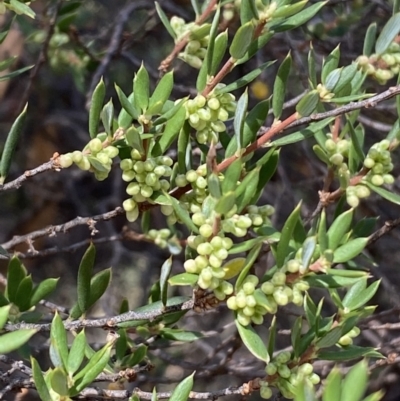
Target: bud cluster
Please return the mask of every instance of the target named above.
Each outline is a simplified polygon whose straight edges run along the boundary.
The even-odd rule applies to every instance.
[[[259,298],[256,291],[261,291],[256,289],[257,284],[258,286],[259,281],[258,277],[254,275],[247,276],[238,292],[227,300],[227,304],[228,308],[237,312],[236,318],[241,325],[246,326],[253,322],[255,324],[263,324],[263,316],[267,313],[276,313],[277,309],[276,303],[272,304],[272,302],[269,308],[265,299],[262,300],[262,304],[258,302]]]
[[[200,144],[211,143],[211,142],[218,143],[219,133],[226,131],[226,127],[224,121],[227,121],[229,117],[229,113],[235,111],[236,107],[235,97],[231,93],[216,94],[214,90],[206,97],[199,94],[194,99],[190,99],[185,103],[188,122],[196,131],[196,139]],[[215,88],[218,89],[224,86],[224,84],[218,84]]]
[[[126,190],[127,194],[132,197],[123,202],[123,207],[126,212],[128,221],[134,222],[137,219],[139,212],[137,204],[149,200],[155,191],[168,191],[170,187],[169,181],[161,177],[171,177],[173,160],[167,156],[162,156],[154,158],[149,158],[142,160],[141,154],[134,148],[131,153],[131,158],[121,160],[120,165],[122,172],[122,179],[127,182],[130,182]]]
[[[173,16],[170,21],[171,26],[177,37],[177,42],[188,33],[196,33],[196,39],[189,39],[184,51],[180,53],[178,57],[194,68],[199,69],[201,68],[203,61],[206,55],[207,49],[209,42],[209,29],[202,29],[202,27],[197,25],[194,22],[186,23],[181,17]]]
[[[189,210],[193,213],[199,212],[203,203],[205,199],[208,195],[208,184],[206,176],[207,174],[206,164],[200,166],[195,170],[190,170],[185,174],[178,175],[175,179],[175,184],[179,187],[184,187],[190,183],[192,190],[186,193],[180,198],[180,202]]]
[[[356,61],[363,72],[366,72],[370,76],[376,79],[380,84],[384,85],[387,81],[391,79],[395,76],[400,72],[400,44],[396,42],[392,42],[386,51],[386,52],[380,55],[374,54],[370,56],[362,55],[358,57]]]
[[[165,229],[158,230],[154,229],[149,230],[147,234],[147,237],[153,241],[155,245],[159,246],[161,248],[166,248],[168,244],[168,240],[171,236],[171,232],[169,229],[165,228]]]
[[[86,145],[83,151],[76,151],[69,153],[60,156],[59,161],[61,168],[68,168],[74,163],[81,169],[87,171],[93,171],[97,180],[101,181],[107,178],[111,169],[112,163],[112,159],[116,157],[119,153],[119,149],[112,145],[104,146],[104,143],[98,138],[94,138]]]
[[[225,299],[226,295],[232,294],[233,290],[233,285],[223,280],[225,276],[225,271],[222,266],[224,261],[228,256],[228,250],[233,246],[233,241],[227,237],[216,236],[208,240],[212,233],[212,227],[209,220],[204,218],[203,214],[199,212],[193,215],[192,219],[195,224],[199,226],[200,235],[194,236],[189,236],[187,242],[189,247],[197,251],[198,256],[193,259],[185,260],[184,267],[187,273],[199,274],[198,285],[203,289],[212,289],[217,298],[221,300]]]
[[[328,138],[325,142],[325,147],[328,153],[329,160],[333,165],[337,166],[341,166],[346,158],[348,157],[348,153],[350,146],[350,142],[346,139],[341,139],[337,141],[333,140],[331,134],[328,134]]]
[[[260,394],[262,398],[267,399],[271,398],[272,392],[268,385],[272,385],[277,387],[285,398],[289,399],[293,399],[296,391],[297,386],[305,381],[314,386],[320,382],[320,377],[313,372],[313,366],[309,363],[304,363],[300,365],[290,366],[291,357],[291,353],[287,351],[282,351],[266,366],[265,370],[268,376],[268,381],[264,381],[261,385]]]
[[[346,187],[346,196],[348,204],[353,207],[357,207],[359,204],[359,199],[370,196],[370,189],[365,184],[365,180],[376,186],[381,186],[384,184],[394,184],[394,177],[390,173],[393,169],[393,165],[389,149],[390,145],[390,141],[386,139],[373,145],[370,149],[364,161],[364,167],[370,170],[363,179],[359,185]]]

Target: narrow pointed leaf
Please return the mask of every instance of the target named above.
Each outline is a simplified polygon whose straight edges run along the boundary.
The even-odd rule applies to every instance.
[[[89,133],[91,138],[95,138],[98,133],[98,129],[100,120],[100,116],[105,96],[105,91],[106,91],[104,82],[102,77],[93,93],[90,106],[89,117]]]
[[[250,326],[242,326],[236,319],[235,321],[236,325],[240,336],[244,344],[249,351],[257,358],[264,362],[268,363],[270,358],[266,347],[263,341],[253,328],[249,325]]]

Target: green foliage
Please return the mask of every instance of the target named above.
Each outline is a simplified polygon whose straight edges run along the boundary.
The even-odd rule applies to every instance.
[[[134,238],[152,243],[171,254],[160,267],[159,278],[153,280],[148,303],[131,311],[125,300],[118,316],[90,320],[91,309],[111,284],[111,267],[94,274],[96,250],[92,241],[82,257],[77,274],[76,302],[70,310],[52,311],[52,321],[47,327],[37,308],[55,290],[57,279],[45,279],[37,285],[17,256],[9,255],[10,246],[0,247],[1,256],[9,259],[5,289],[0,295],[0,354],[20,349],[38,331],[49,331],[48,355],[52,365],[43,373],[37,360],[31,356],[32,378],[41,399],[53,401],[84,397],[81,393],[98,380],[135,381],[136,374],[159,362],[151,353],[157,346],[200,341],[209,334],[186,328],[183,317],[189,309],[197,312],[225,305],[244,350],[265,364],[265,377],[251,379],[251,391],[259,390],[262,398],[272,398],[274,387],[285,399],[316,400],[322,391],[322,401],[362,401],[369,380],[367,359],[357,363],[344,378],[337,367],[333,369],[320,388],[321,379],[312,363],[319,360],[345,362],[363,357],[382,358],[382,354],[374,348],[354,344],[364,320],[376,309],[368,304],[378,292],[380,280],[375,280],[367,269],[365,248],[370,244],[373,221],[363,220],[360,206],[372,193],[398,206],[400,198],[393,190],[394,152],[400,144],[398,120],[387,137],[365,149],[366,132],[357,110],[383,100],[369,92],[371,77],[381,86],[400,73],[400,15],[395,1],[392,16],[379,30],[375,22],[367,29],[362,55],[342,66],[339,44],[323,59],[310,47],[305,93],[289,107],[285,102],[299,61],[289,53],[277,67],[270,96],[254,104],[253,83],[262,83],[276,59],[255,65],[249,60],[254,56],[261,57],[264,46],[279,33],[298,29],[298,35],[313,35],[313,17],[328,9],[328,2],[247,0],[205,2],[191,1],[195,19],[189,22],[162,9],[163,4],[155,3],[156,14],[176,45],[170,55],[159,65],[161,76],[156,84],[153,69],[142,62],[133,77],[131,91],[114,84],[115,92],[107,102],[108,80],[101,78],[89,96],[88,137],[85,147],[52,158],[53,169],[67,169],[74,165],[101,181],[120,174],[128,196],[114,214],[124,213],[129,224],[140,220],[143,233]],[[260,203],[279,170],[281,147],[300,142],[314,153],[327,172],[318,207],[310,214],[304,198],[290,211],[283,207],[283,222],[272,205]],[[80,6],[79,1],[62,5],[45,48],[53,66],[57,61],[57,48],[71,40],[67,33]],[[13,123],[5,141],[0,162],[0,190],[9,175],[15,153],[28,113],[26,105]],[[290,320],[290,351],[279,350],[277,343],[279,317],[286,305],[296,307],[298,318]],[[180,69],[168,71],[175,57],[198,72],[191,76],[194,94],[180,96]],[[196,372],[180,381],[168,396],[171,401],[184,401],[192,397]],[[36,15],[25,2],[14,0],[0,3],[0,11],[9,10],[32,18]],[[110,330],[109,336],[96,347],[87,333],[90,327]],[[193,296],[172,296],[173,286],[193,290]],[[235,78],[229,73],[246,62],[246,74]],[[165,219],[155,222],[151,209],[159,208]],[[12,66],[13,57],[0,62],[0,72]],[[127,390],[124,397],[137,400],[141,392]],[[89,47],[84,52],[97,64],[103,55],[93,56]],[[379,400],[383,394],[376,392],[363,400]],[[0,78],[8,79],[24,71],[24,67]],[[90,62],[81,56],[80,74]],[[254,326],[268,324],[268,335]],[[324,293],[316,303],[314,289]],[[91,230],[100,217],[87,222]],[[157,400],[157,390],[145,396]],[[10,28],[0,34],[1,44]],[[106,56],[117,56],[116,48]],[[130,236],[128,229],[120,239]],[[23,326],[32,321],[38,326]]]

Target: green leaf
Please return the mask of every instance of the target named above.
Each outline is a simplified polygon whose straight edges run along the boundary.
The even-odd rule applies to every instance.
[[[275,25],[272,19],[272,29],[276,32],[280,32],[293,29],[302,25],[316,15],[317,13],[328,1],[321,1],[323,2],[318,2],[290,17],[281,22],[279,22]]]
[[[235,287],[236,290],[238,290],[247,276],[249,272],[256,260],[261,250],[262,246],[262,244],[258,244],[250,251],[246,258],[245,263],[236,282]]]
[[[11,304],[7,305],[0,307],[0,330],[2,329],[7,322],[8,320],[9,311],[11,307]]]
[[[187,377],[178,384],[173,391],[170,398],[169,397],[169,401],[187,401],[189,397],[191,391],[193,387],[193,377],[195,373],[194,371],[190,376]]]
[[[50,355],[52,362],[56,367],[60,366],[66,368],[68,360],[68,351],[67,334],[62,320],[57,311],[51,324],[50,339]]]
[[[239,27],[232,41],[229,51],[230,54],[233,59],[238,60],[244,57],[252,41],[255,27],[252,21],[250,21]]]
[[[319,348],[326,348],[330,347],[334,345],[338,342],[342,335],[342,327],[338,326],[336,327],[335,327],[331,330],[323,337],[321,339],[317,341],[316,346]]]
[[[114,112],[114,108],[113,103],[111,98],[104,106],[101,113],[101,117],[104,128],[108,135],[110,136],[112,135]]]
[[[253,40],[248,49],[246,53],[241,59],[236,61],[235,65],[239,65],[244,63],[254,56],[258,51],[260,49],[265,46],[274,35],[274,33],[268,30],[266,32],[262,34],[258,37]]]
[[[220,33],[215,39],[212,59],[211,66],[209,73],[210,76],[214,76],[218,70],[219,65],[222,61],[227,49],[228,43],[228,32],[226,29],[225,31]]]
[[[319,274],[317,275],[308,275],[304,278],[310,285],[311,287],[328,288],[336,288],[347,287],[352,285],[359,281],[359,277],[353,277],[333,276],[330,274]],[[362,272],[365,277],[368,273]],[[333,270],[335,269],[329,269],[329,273]]]
[[[7,278],[7,284],[5,294],[9,301],[15,303],[17,300],[17,291],[19,286],[21,282],[26,276],[27,272],[24,266],[20,260],[15,256],[13,256],[8,265]]]
[[[347,361],[352,359],[356,359],[361,357],[382,358],[384,356],[371,347],[361,347],[353,345],[350,345],[340,350],[330,351],[320,351],[318,354],[318,359],[324,360],[339,361]]]
[[[212,197],[219,200],[222,194],[221,191],[221,186],[219,178],[217,174],[213,173],[211,173],[208,177],[207,179],[209,192],[211,196]]]
[[[316,90],[312,90],[303,97],[296,106],[296,110],[300,116],[301,117],[307,117],[311,115],[315,110],[318,104],[319,100],[319,92]]]
[[[368,288],[365,288],[360,291],[356,293],[349,291],[346,295],[345,299],[343,299],[343,304],[345,308],[351,311],[358,309],[367,303],[375,294],[380,284],[380,280],[379,280],[371,284]],[[351,292],[351,296],[347,295]],[[357,284],[352,287],[352,288],[357,286]]]
[[[20,15],[25,15],[33,19],[34,19],[36,15],[34,11],[26,4],[20,1],[16,0],[10,0],[8,7],[11,10]]]
[[[247,174],[239,185],[235,191],[236,203],[238,209],[238,213],[241,213],[245,207],[249,205],[256,192],[258,186],[258,182],[260,177],[259,172],[260,174],[260,167],[256,167]]]
[[[335,366],[331,371],[328,376],[325,383],[325,388],[322,395],[322,401],[341,401],[341,393],[337,390],[342,388],[342,379],[340,370]]]
[[[139,116],[139,113],[133,105],[133,102],[134,96],[132,93],[129,97],[127,97],[119,86],[115,84],[115,89],[117,93],[117,95],[123,109],[129,116],[133,118],[131,119],[137,120]]]
[[[36,359],[32,357],[31,358],[32,374],[34,383],[37,391],[41,400],[44,401],[53,401],[48,388],[47,386],[40,367]]]
[[[5,70],[13,64],[17,57],[18,56],[12,56],[14,57],[10,57],[2,61],[0,61],[0,71],[4,71]]]
[[[91,101],[89,115],[89,132],[91,138],[95,138],[98,133],[98,129],[100,120],[100,116],[105,95],[105,91],[106,91],[104,82],[102,77],[100,81],[94,90]]]
[[[95,258],[96,251],[94,245],[91,243],[83,256],[79,267],[77,283],[78,301],[78,305],[83,314],[90,306],[90,299],[91,279]]]
[[[397,13],[391,17],[382,30],[376,42],[375,47],[375,52],[379,55],[385,53],[388,48],[393,41],[400,32],[400,13]]]
[[[375,21],[374,23],[370,24],[366,32],[363,49],[363,55],[370,56],[371,56],[375,42],[377,30],[377,25]]]
[[[335,250],[343,240],[344,236],[350,229],[354,210],[350,209],[337,217],[332,224],[329,229],[327,233],[328,241],[328,249]]]
[[[380,187],[378,187],[374,185],[367,181],[366,182],[367,186],[373,191],[379,195],[383,198],[395,204],[400,205],[400,196],[397,194]]]
[[[233,124],[237,147],[238,153],[243,147],[243,131],[248,104],[248,94],[246,89],[239,99],[237,103],[234,120]]]
[[[90,285],[89,307],[93,306],[97,301],[104,293],[108,287],[111,281],[112,273],[111,268],[100,271],[91,278]]]
[[[181,221],[186,225],[188,229],[197,234],[199,233],[198,228],[193,222],[187,210],[183,208],[178,200],[166,194],[166,196],[170,199],[172,207],[173,207],[176,214]]]
[[[167,149],[169,149],[173,142],[178,136],[179,132],[182,128],[185,122],[186,118],[186,109],[181,104],[181,106],[174,116],[167,122],[162,134],[160,138],[154,147],[152,153],[153,156],[164,154]]]
[[[132,126],[126,131],[125,136],[125,138],[128,145],[137,150],[142,154],[144,154],[144,150],[143,145],[142,138],[137,128],[133,126]]]
[[[204,337],[203,336],[200,332],[191,331],[187,331],[179,329],[163,328],[164,329],[160,330],[160,335],[164,338],[175,341],[187,342],[191,342],[196,341]]]
[[[55,289],[57,285],[59,278],[49,278],[39,283],[33,290],[30,301],[30,305],[31,307],[35,305],[40,301],[52,293]]]
[[[218,33],[218,29],[220,20],[220,16],[221,8],[219,4],[217,4],[216,12],[215,12],[211,26],[209,34],[209,40],[205,57],[204,64],[206,64],[206,72],[207,72],[206,76],[212,76],[212,69],[214,56],[215,40]]]
[[[198,278],[198,274],[186,273],[182,273],[169,278],[168,283],[172,286],[184,286],[189,285],[194,286],[197,282]]]
[[[221,94],[225,93],[232,92],[240,88],[249,84],[250,83],[262,73],[267,68],[275,63],[275,61],[269,61],[265,63],[264,63],[257,68],[253,70],[249,73],[241,77],[235,81],[228,85],[219,89],[216,89],[215,92],[217,94]]]
[[[234,190],[235,190],[238,181],[239,181],[242,170],[243,161],[239,158],[239,159],[235,160],[227,169],[225,172],[221,187],[223,194],[226,194]]]
[[[275,140],[271,142],[271,146],[275,146],[279,147],[290,144],[299,142],[303,140],[314,136],[324,128],[330,124],[335,118],[328,118],[316,123],[312,123],[306,128],[302,130],[282,137]]]
[[[86,336],[84,330],[78,333],[73,342],[68,356],[66,368],[69,375],[73,375],[80,367],[83,361],[85,355],[86,341]]]
[[[88,363],[74,378],[76,384],[75,389],[76,389],[75,394],[70,394],[71,397],[77,394],[85,388],[92,382],[96,379],[98,375],[102,372],[108,363],[109,362],[112,345],[111,343],[107,343],[102,349],[95,353]],[[80,380],[78,380],[78,375],[79,377]],[[81,373],[84,372],[84,375]]]
[[[311,262],[315,249],[316,249],[317,241],[315,236],[311,236],[313,237],[308,237],[305,241],[302,247],[303,248],[302,253],[302,265],[304,269],[308,268]]]
[[[172,266],[172,256],[166,260],[161,267],[160,282],[161,300],[164,306],[165,306],[167,302],[168,292],[168,279],[171,272]]]
[[[244,24],[254,19],[254,20],[258,20],[259,18],[257,7],[255,1],[256,0],[242,0],[240,4],[240,18],[241,24]]]
[[[328,77],[332,72],[338,68],[340,57],[340,45],[338,45],[328,56],[324,62],[321,74],[321,81],[326,87],[326,82]]]
[[[290,51],[282,63],[279,68],[274,82],[272,103],[273,113],[276,120],[279,120],[281,116],[286,92],[286,88],[288,77],[290,73],[292,63],[292,59]]]
[[[18,307],[21,312],[24,311],[28,310],[30,306],[30,299],[32,294],[33,282],[31,276],[32,275],[28,275],[20,282],[16,295],[15,303]]]
[[[235,322],[240,336],[244,344],[249,351],[257,358],[264,362],[268,363],[270,359],[267,349],[261,338],[251,326],[242,326],[235,318]]]
[[[35,66],[33,65],[25,67],[24,67],[20,69],[16,70],[4,75],[0,76],[0,82],[8,80],[13,78],[33,68]]]
[[[37,331],[36,329],[22,329],[13,332],[9,332],[0,336],[0,354],[5,354],[9,353],[18,349],[28,341]]]
[[[26,121],[27,109],[27,103],[24,108],[12,125],[7,137],[3,150],[0,163],[0,185],[3,184],[9,172],[14,154],[19,138],[23,130]]]
[[[157,85],[151,97],[150,96],[148,112],[151,115],[160,113],[165,103],[169,98],[171,94],[173,88],[174,82],[173,71],[170,71],[163,76]]]
[[[311,42],[310,44],[310,48],[307,61],[308,61],[308,70],[309,82],[311,83],[312,89],[316,89],[318,82],[317,83],[316,65],[317,65],[314,48],[313,47]]]
[[[334,255],[333,263],[344,263],[352,259],[361,253],[366,246],[368,242],[368,236],[363,238],[357,238],[349,241],[335,250]]]
[[[177,38],[177,36],[175,32],[172,27],[168,18],[160,6],[158,2],[155,2],[155,5],[157,13],[160,18],[161,21],[168,32],[175,41]]]
[[[282,230],[281,236],[277,248],[276,257],[276,261],[278,268],[282,267],[284,263],[285,259],[288,254],[289,247],[289,243],[292,238],[292,235],[300,217],[301,204],[300,202],[296,208],[295,208],[286,221]]]
[[[134,103],[135,107],[140,113],[144,113],[148,106],[149,102],[149,76],[147,71],[143,64],[142,64],[138,71],[135,75],[133,82]]]
[[[236,201],[236,197],[234,192],[229,192],[220,197],[215,207],[215,212],[219,214],[224,215],[231,211],[234,206]]]
[[[273,354],[275,350],[275,342],[277,330],[276,316],[274,315],[272,319],[271,324],[269,330],[268,341],[267,350],[269,355],[273,355]]]
[[[301,344],[301,333],[303,325],[303,317],[299,316],[295,321],[292,327],[291,334],[291,342],[293,349],[295,358],[299,357],[301,353],[301,348],[300,350]]]
[[[361,401],[362,397],[367,389],[368,379],[368,366],[365,359],[354,366],[347,374],[343,381],[341,389],[341,397],[340,401]]]
[[[67,396],[69,392],[68,385],[68,381],[67,376],[65,372],[62,368],[56,367],[50,374],[50,382],[52,390],[62,396]]]
[[[239,258],[235,258],[231,259],[225,263],[222,267],[225,273],[224,280],[228,280],[238,275],[243,269],[245,265],[246,261],[246,259],[242,257],[237,257]]]

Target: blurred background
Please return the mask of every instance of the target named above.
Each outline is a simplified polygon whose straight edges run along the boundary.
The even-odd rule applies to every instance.
[[[54,14],[58,7],[58,17],[42,65],[35,77],[31,78],[29,72],[0,83],[0,146],[2,146],[12,123],[21,110],[21,101],[26,98],[29,102],[27,125],[19,144],[9,181],[49,160],[55,152],[64,153],[83,148],[89,139],[87,103],[97,75],[101,71],[107,87],[106,99],[113,97],[115,106],[119,104],[114,88],[115,82],[127,93],[131,92],[133,76],[143,62],[149,72],[153,89],[159,77],[158,66],[173,48],[173,41],[160,21],[152,1],[137,1],[141,6],[132,7],[133,1],[88,0],[67,2],[36,0],[31,4],[38,18],[17,17],[5,41],[0,46],[0,61],[12,55],[18,56],[14,69],[36,64]],[[92,316],[117,315],[122,300],[127,299],[131,309],[146,304],[151,285],[158,279],[161,265],[170,253],[149,242],[123,236],[124,226],[140,234],[140,221],[129,225],[122,214],[109,221],[96,224],[96,234],[88,226],[80,226],[54,236],[43,236],[31,243],[24,242],[6,250],[17,252],[36,282],[49,277],[62,277],[52,302],[70,308],[76,300],[76,275],[80,260],[90,240],[97,241],[96,271],[113,266],[113,281],[107,292],[92,311]],[[290,50],[294,63],[286,97],[288,101],[307,89],[307,55],[312,41],[319,63],[340,43],[342,66],[348,65],[362,53],[364,35],[370,23],[376,22],[381,28],[391,15],[391,1],[331,0],[315,18],[299,29],[276,35],[257,56],[234,70],[227,79],[227,83],[249,72],[265,61],[279,60],[250,86],[251,108],[259,101],[269,97],[277,68]],[[150,361],[156,366],[154,370],[140,376],[133,385],[147,391],[169,389],[196,369],[196,391],[209,391],[240,384],[263,374],[262,366],[240,344],[230,313],[224,305],[203,315],[189,313],[180,324],[186,328],[208,333],[208,337],[192,344],[172,347],[162,341],[150,346]],[[78,216],[86,217],[105,213],[121,205],[126,196],[118,165],[115,165],[108,179],[98,183],[92,174],[74,167],[62,172],[48,171],[27,180],[20,189],[0,193],[0,244],[5,244],[15,236],[31,233],[51,225],[62,224]],[[296,204],[303,199],[302,215],[306,217],[315,209],[326,170],[312,152],[313,140],[308,140],[282,149],[278,170],[259,203],[272,205],[277,209],[272,222],[279,229]],[[380,314],[364,325],[399,321],[400,306],[400,230],[394,230],[367,249],[375,264],[367,262],[373,276],[382,279],[380,290],[373,303],[378,304],[377,312],[387,312],[382,319]],[[395,363],[375,368],[370,389],[386,388],[385,401],[400,400],[400,372],[396,358],[400,341],[400,331],[368,329],[358,340],[364,345],[378,346],[385,355],[395,354]],[[395,101],[387,101],[372,109],[362,110],[359,118],[366,130],[366,147],[384,138],[396,119]],[[358,217],[377,217],[375,228],[382,226],[384,221],[399,218],[399,207],[372,196],[357,211]],[[173,64],[175,80],[173,100],[195,93],[197,71],[178,59]],[[168,16],[176,15],[190,22],[194,17],[190,1],[164,0],[159,3]],[[277,315],[281,330],[277,345],[282,349],[290,344],[289,329],[298,312],[293,306]],[[152,212],[152,227],[160,229],[165,225],[164,218],[155,208]],[[38,341],[34,354],[46,364],[46,352]],[[317,362],[316,368],[324,377],[333,364]],[[369,92],[380,92],[387,88],[372,81],[367,84]],[[174,272],[181,272],[183,255],[174,256]],[[264,269],[272,264],[267,254],[260,258],[258,268]],[[94,342],[103,343],[106,335],[99,330],[92,333]],[[231,35],[236,31],[238,22],[235,18],[226,24]],[[7,26],[10,15],[0,15],[0,26]],[[122,32],[112,53],[114,35],[119,28]],[[176,288],[170,294],[190,294],[187,289]],[[112,56],[106,69],[101,68],[102,60]],[[6,263],[0,259],[0,272],[6,273]],[[267,336],[268,320],[259,330]],[[399,193],[400,181],[397,177],[393,190]],[[294,111],[288,106],[283,117]],[[323,292],[314,292],[316,298],[324,296]],[[398,177],[398,165],[393,176]]]

